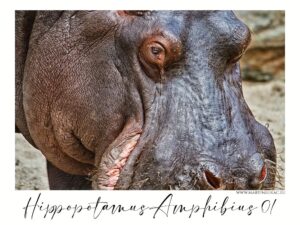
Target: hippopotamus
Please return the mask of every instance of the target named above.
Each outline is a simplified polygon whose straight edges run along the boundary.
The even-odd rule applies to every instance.
[[[246,25],[242,22],[230,11],[16,11],[16,131],[21,133],[31,144],[42,152],[47,161],[47,168],[50,189],[90,189],[113,190],[121,189],[158,190],[224,190],[273,189],[275,184],[276,152],[273,139],[267,128],[255,119],[243,96],[241,76],[239,62],[251,40],[251,33]]]

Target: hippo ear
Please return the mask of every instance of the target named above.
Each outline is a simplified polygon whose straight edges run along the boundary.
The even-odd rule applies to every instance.
[[[150,11],[148,10],[125,10],[123,11],[118,11],[118,14],[122,16],[127,16],[125,15],[132,16],[137,16],[141,17],[146,15],[149,14]]]

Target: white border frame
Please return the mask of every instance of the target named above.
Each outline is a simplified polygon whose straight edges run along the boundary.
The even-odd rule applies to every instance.
[[[1,176],[1,202],[0,206],[1,220],[6,223],[39,224],[57,224],[68,223],[79,224],[86,223],[99,224],[123,222],[130,222],[130,224],[140,224],[145,222],[166,224],[167,222],[178,224],[186,222],[197,224],[204,222],[208,224],[223,223],[234,223],[253,224],[257,223],[280,224],[297,218],[297,198],[299,194],[297,183],[298,177],[299,154],[297,139],[300,110],[296,107],[299,101],[297,97],[298,93],[299,70],[297,61],[299,57],[299,24],[295,21],[300,21],[296,5],[283,0],[236,0],[182,1],[153,0],[148,2],[140,0],[113,0],[109,1],[91,0],[87,1],[71,0],[59,1],[23,0],[15,0],[1,4],[1,42],[2,46],[1,63],[2,72],[0,76],[1,130]],[[166,217],[162,216],[153,220],[152,215],[138,216],[128,213],[113,216],[107,215],[95,220],[83,215],[72,220],[65,214],[52,220],[37,218],[33,220],[23,218],[24,208],[29,197],[35,198],[41,192],[33,191],[15,191],[14,182],[14,126],[14,77],[14,11],[20,9],[47,9],[51,10],[58,9],[168,9],[172,10],[179,9],[189,10],[214,9],[252,10],[286,10],[286,131],[286,182],[286,194],[238,194],[234,191],[220,191],[216,192],[200,191],[186,191],[174,192],[174,202],[178,204],[183,203],[188,206],[193,203],[202,205],[210,193],[218,202],[228,196],[238,204],[259,204],[266,199],[272,200],[277,199],[272,215],[258,213],[251,216],[241,213],[228,214],[221,216],[212,213],[203,218],[197,214],[189,220],[184,214]],[[170,191],[128,191],[106,192],[96,191],[92,192],[80,191],[42,191],[42,198],[45,203],[65,203],[69,204],[77,202],[82,204],[96,200],[100,196],[111,203],[127,204],[129,203],[155,205],[165,198]]]

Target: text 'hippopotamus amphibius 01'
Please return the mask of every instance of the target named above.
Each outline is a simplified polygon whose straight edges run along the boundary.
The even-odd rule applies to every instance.
[[[16,130],[22,133],[29,142],[43,153],[47,160],[48,177],[51,189],[188,189],[198,190],[209,189],[273,189],[275,184],[276,153],[272,137],[267,128],[256,121],[243,97],[239,61],[251,40],[249,29],[231,11],[16,11]]]

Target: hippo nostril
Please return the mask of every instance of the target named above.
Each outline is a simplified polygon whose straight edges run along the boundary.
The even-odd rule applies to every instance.
[[[261,183],[266,179],[267,175],[267,169],[265,165],[262,167],[262,168],[259,178],[259,183]]]
[[[204,176],[208,184],[214,188],[215,189],[219,189],[221,186],[221,179],[217,177],[211,172],[207,170],[204,171]]]
[[[251,180],[250,187],[254,189],[258,189],[262,187],[263,182],[266,180],[267,174],[267,169],[266,165],[263,165],[262,169],[261,169],[259,174],[257,175]]]

